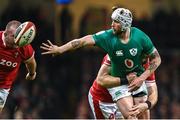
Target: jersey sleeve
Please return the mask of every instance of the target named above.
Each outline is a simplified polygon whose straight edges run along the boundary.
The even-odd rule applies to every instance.
[[[144,32],[142,36],[143,44],[142,42],[143,46],[143,50],[146,55],[148,55],[152,53],[155,48],[150,38],[149,39],[149,35],[148,37]]]
[[[95,45],[103,49],[104,50],[106,51],[104,52],[108,52],[109,43],[108,45],[108,43],[106,31],[101,31],[95,34],[93,34],[93,38],[95,42]]]
[[[104,57],[102,62],[101,65],[104,64],[108,65],[109,67],[111,64],[111,62],[108,54],[107,53]]]
[[[23,61],[26,62],[32,58],[33,56],[34,58],[34,52],[35,54],[34,50],[30,44],[28,45],[27,45],[21,48],[22,58]]]

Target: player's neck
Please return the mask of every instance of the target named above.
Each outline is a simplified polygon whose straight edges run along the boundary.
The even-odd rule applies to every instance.
[[[130,29],[129,28],[124,32],[122,32],[120,36],[119,36],[122,43],[126,43],[125,44],[129,42],[130,34]]]
[[[14,49],[18,47],[15,45],[15,44],[4,41],[4,46],[7,48]]]
[[[5,46],[6,47],[11,49],[18,48],[16,46],[10,43],[6,43]]]

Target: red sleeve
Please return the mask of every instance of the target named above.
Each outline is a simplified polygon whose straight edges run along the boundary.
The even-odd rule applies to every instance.
[[[145,80],[148,81],[154,81],[155,79],[155,73],[154,72]],[[149,66],[149,59],[148,57],[145,64],[143,64],[143,66],[146,70]]]
[[[155,80],[155,73],[153,72],[147,79],[147,81],[151,81]]]
[[[110,59],[107,53],[104,57],[102,62],[101,65],[104,64],[109,65],[110,67],[111,63]]]
[[[34,50],[30,44],[25,46],[24,46],[20,48],[22,59],[24,61],[28,60],[30,58],[34,55]]]

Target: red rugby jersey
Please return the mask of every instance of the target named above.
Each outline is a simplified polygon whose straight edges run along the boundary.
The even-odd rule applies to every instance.
[[[31,45],[24,46],[19,48],[12,49],[5,46],[4,39],[3,31],[0,31],[0,88],[3,88],[7,89],[11,88],[11,86],[16,77],[21,63],[24,62],[34,56],[34,51]]]

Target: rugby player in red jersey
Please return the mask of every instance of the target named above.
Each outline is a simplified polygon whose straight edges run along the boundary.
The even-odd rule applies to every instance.
[[[112,97],[109,93],[109,91],[104,87],[98,84],[97,80],[96,79],[93,83],[93,84],[90,89],[88,97],[89,103],[94,116],[97,119],[112,119],[123,118],[122,114],[119,111],[116,103],[114,101],[113,103]],[[155,75],[154,72],[151,76],[150,75],[146,81],[146,85],[148,89],[148,99],[151,103],[152,101],[152,107],[157,101],[157,88],[155,80]],[[136,103],[136,104],[130,111],[130,115],[139,115],[143,113],[144,111],[148,110],[148,107],[147,103],[143,102],[139,103],[140,102],[139,100],[138,93],[133,95],[134,99],[134,100]],[[103,60],[102,62],[102,66],[103,64],[109,66],[111,65],[110,59],[108,59],[108,55],[106,55]],[[149,62],[149,60],[147,59],[144,64],[144,68],[148,68]],[[146,117],[146,118],[150,118],[149,110]]]
[[[18,47],[14,42],[15,31],[21,23],[19,21],[13,20],[9,22],[8,23],[4,31],[0,31],[0,109],[1,111],[4,106],[9,93],[9,91],[18,73],[20,66],[21,63],[25,63],[27,70],[28,74],[27,72],[26,79],[29,80],[34,80],[36,76],[36,62],[34,56],[34,51],[31,45],[30,44],[22,47]]]

